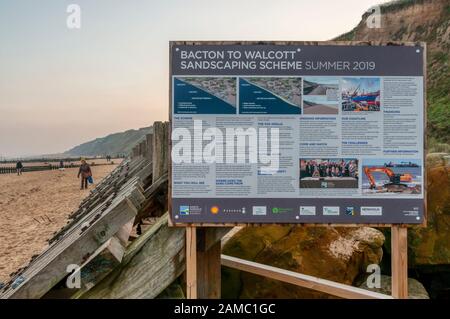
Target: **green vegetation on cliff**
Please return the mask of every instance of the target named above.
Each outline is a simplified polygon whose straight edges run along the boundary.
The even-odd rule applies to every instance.
[[[381,17],[381,28],[367,28],[366,20],[370,13],[364,14],[360,23],[352,30],[336,38],[335,40],[344,41],[358,40],[365,41],[396,41],[413,42],[422,41],[427,43],[427,104],[428,134],[435,142],[450,143],[450,72],[449,63],[450,41],[450,3],[446,0],[401,0],[380,5]]]

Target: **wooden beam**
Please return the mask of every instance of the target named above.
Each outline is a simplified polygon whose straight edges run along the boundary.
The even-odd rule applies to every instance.
[[[198,251],[206,252],[214,245],[218,242],[221,242],[221,240],[227,233],[233,229],[232,227],[198,227],[197,230],[197,239]]]
[[[392,297],[388,295],[378,293],[363,289],[311,276],[275,267],[245,260],[238,258],[225,255],[221,255],[222,265],[228,267],[266,277],[302,287],[319,291],[343,298],[356,299],[392,299]]]
[[[152,154],[153,170],[153,181],[157,180],[168,171],[169,153],[169,149],[168,145],[169,141],[169,127],[168,122],[155,122],[153,125],[153,150]]]
[[[187,299],[197,299],[197,248],[196,227],[187,227],[186,230],[186,291]]]
[[[9,289],[2,297],[11,298],[40,298],[46,293],[63,278],[67,275],[66,268],[69,264],[76,264],[81,265],[119,230],[123,225],[131,220],[136,215],[137,211],[133,205],[128,199],[124,199],[98,219],[84,231],[77,228],[72,231],[59,242],[58,242],[44,255],[31,267],[25,271],[22,275],[25,280],[19,287]]]
[[[399,299],[408,299],[408,275],[407,252],[407,227],[403,225],[393,225],[391,228],[391,257],[392,296]]]
[[[97,284],[117,267],[121,262],[125,252],[128,241],[133,225],[134,218],[127,223],[106,243],[107,245],[101,247],[99,253],[93,255],[81,268],[81,288],[75,291],[71,298],[75,299],[78,298],[88,291]]]
[[[219,299],[221,295],[221,238],[231,230],[231,228],[209,228],[201,227],[203,228],[197,228],[197,282],[198,298],[203,299]]]
[[[185,271],[185,228],[168,228],[168,214],[166,214],[134,241],[128,247],[121,264],[117,267],[105,278],[98,284],[86,293],[81,296],[81,298],[104,299],[151,299],[156,297],[178,277]]]
[[[147,153],[145,155],[146,158],[151,162],[153,158],[153,134],[151,133],[146,135],[147,147]]]
[[[221,243],[219,239],[205,251],[199,250],[197,252],[197,276],[198,298],[203,299],[219,299],[221,295]]]
[[[134,218],[129,221],[129,222],[122,226],[119,230],[115,235],[115,237],[119,240],[121,245],[124,247],[126,247],[128,243],[128,240],[132,230],[133,226]]]

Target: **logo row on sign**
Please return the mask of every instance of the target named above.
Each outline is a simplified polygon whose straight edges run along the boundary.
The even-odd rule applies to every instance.
[[[209,212],[212,214],[216,215],[220,213],[232,213],[243,214],[250,213],[253,215],[265,216],[269,213],[275,214],[292,213],[294,208],[289,208],[273,207],[269,209],[265,206],[253,206],[251,212],[248,212],[246,208],[221,209],[220,207],[215,205],[210,207]],[[198,215],[202,213],[202,207],[195,205],[180,205],[179,210],[179,215],[183,216],[190,215]],[[382,207],[377,206],[375,207],[364,206],[360,208],[360,216],[382,216]],[[323,206],[322,211],[322,215],[327,216],[339,216],[341,213],[339,206]],[[299,216],[316,216],[316,206],[299,206]],[[356,213],[354,206],[345,207],[344,214],[348,216],[354,216]]]

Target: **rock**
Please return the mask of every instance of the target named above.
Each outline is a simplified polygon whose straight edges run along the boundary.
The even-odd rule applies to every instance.
[[[254,260],[257,254],[263,250],[268,245],[286,236],[294,226],[265,226],[263,227],[250,227],[242,229],[230,239],[226,243],[223,249],[223,253],[226,254],[248,260]],[[227,298],[234,299],[239,298],[241,287],[241,272],[233,269],[223,268],[222,273],[222,298]]]
[[[408,278],[408,293],[409,299],[429,299],[429,296],[423,285],[417,280],[412,278]],[[391,276],[381,275],[381,288],[368,288],[366,280],[363,281],[358,287],[376,292],[384,294],[391,295]]]
[[[450,232],[450,167],[445,158],[449,155],[445,153],[432,153],[427,155],[427,227],[410,227],[408,230],[408,265],[410,269],[421,281],[427,288],[433,299],[439,296],[448,296],[448,286],[450,282],[450,236],[448,235]],[[390,232],[386,229],[383,231],[386,237],[385,250],[390,256]],[[386,258],[388,264],[390,258]]]
[[[419,264],[450,264],[450,230],[450,167],[446,166],[438,166],[427,169],[428,180],[427,185],[427,207],[428,211],[427,218],[427,227],[423,228],[417,227],[411,228],[408,234],[410,253],[412,265]]]
[[[446,265],[450,264],[450,225],[450,167],[445,161],[446,153],[432,153],[427,155],[427,227],[410,227],[408,230],[408,263],[410,268],[414,268],[420,265]],[[388,229],[383,230],[386,237],[385,248],[386,252],[390,255],[390,233]]]
[[[430,169],[436,167],[447,166],[449,165],[448,160],[448,158],[449,154],[445,153],[431,153],[426,155],[426,165],[427,169]]]
[[[297,272],[351,285],[358,276],[366,271],[367,265],[380,262],[382,257],[382,246],[384,242],[384,235],[379,231],[370,227],[348,228],[285,226],[266,226],[262,227],[246,227],[239,232],[224,246],[223,253],[229,255]],[[243,298],[330,298],[329,295],[258,276],[248,273],[224,268],[222,285],[223,287],[222,294],[224,298],[238,297]]]
[[[408,251],[409,267],[415,267],[419,265],[439,265],[450,264],[450,226],[450,166],[445,164],[445,153],[432,153],[427,156],[427,227],[411,227],[408,231]],[[389,234],[386,229],[384,232],[388,240],[385,242],[386,250],[390,255],[390,243]]]

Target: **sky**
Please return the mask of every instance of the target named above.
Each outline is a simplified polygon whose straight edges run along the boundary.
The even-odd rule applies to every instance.
[[[116,132],[150,126],[155,120],[168,120],[169,40],[328,40],[352,29],[360,20],[363,13],[373,5],[386,1],[366,0],[314,1],[292,0],[164,0],[159,1],[145,0],[0,0],[0,157],[15,157],[63,152],[81,143]],[[67,29],[67,6],[77,3],[81,9],[81,29]]]

